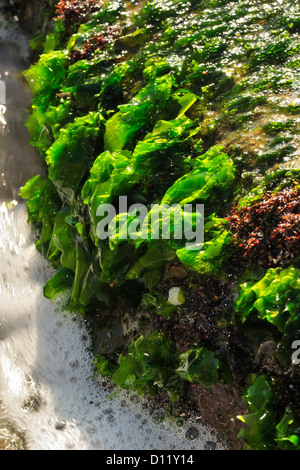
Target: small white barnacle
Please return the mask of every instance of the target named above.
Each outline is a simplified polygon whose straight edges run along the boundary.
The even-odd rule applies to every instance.
[[[168,302],[173,305],[177,306],[182,305],[185,301],[184,295],[182,289],[179,287],[172,287],[171,289],[170,287],[169,293]]]

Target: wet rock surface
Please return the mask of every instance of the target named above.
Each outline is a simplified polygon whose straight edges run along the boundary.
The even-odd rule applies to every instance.
[[[17,18],[20,22],[23,31],[30,39],[39,34],[45,33],[51,22],[54,2],[46,0],[42,0],[34,2],[27,0],[1,0],[0,7],[5,14],[7,18]]]

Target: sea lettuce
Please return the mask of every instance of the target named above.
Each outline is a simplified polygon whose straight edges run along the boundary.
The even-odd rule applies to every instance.
[[[277,327],[281,333],[288,334],[292,334],[300,328],[299,304],[300,300],[300,270],[292,266],[285,269],[279,268],[270,268],[261,279],[257,281],[247,282],[242,285],[240,295],[237,301],[237,312],[245,323],[248,317],[253,315],[269,322]]]
[[[159,389],[165,390],[169,393],[172,400],[176,400],[181,389],[180,383],[176,377],[175,370],[178,363],[178,360],[174,346],[170,338],[157,331],[154,331],[146,337],[140,336],[129,346],[127,355],[119,355],[118,367],[112,376],[114,383],[127,390],[135,390],[141,395],[148,393],[151,395],[155,394]]]
[[[214,277],[221,274],[234,250],[232,238],[232,235],[228,229],[228,224],[225,219],[218,218],[213,214],[205,219],[204,230],[204,242],[198,250],[195,250],[185,247],[177,249],[176,254],[181,262],[188,268],[200,274]]]
[[[218,380],[219,376],[218,370],[219,368],[219,361],[213,352],[208,350],[204,347],[199,347],[188,350],[180,355],[180,366],[176,369],[176,373],[183,379],[193,383],[197,382],[209,388]]]
[[[107,121],[104,139],[105,149],[112,151],[122,150],[139,132],[153,122],[154,117],[158,117],[160,113],[164,108],[171,93],[174,81],[171,75],[167,75],[157,78],[151,82],[136,95],[128,104],[119,106],[119,112]]]
[[[103,203],[110,202],[113,196],[118,194],[114,194],[114,186],[118,187],[119,183],[114,181],[117,176],[124,171],[128,174],[128,183],[130,180],[130,175],[134,180],[133,170],[129,168],[132,166],[131,159],[131,153],[128,151],[113,152],[105,151],[96,158],[90,171],[90,176],[85,183],[82,189],[82,197],[85,204],[89,204],[96,190],[100,193],[103,192],[103,200],[98,203]],[[126,192],[126,188],[121,187],[121,194]],[[103,184],[109,180],[109,186]],[[108,188],[105,190],[105,186]],[[106,192],[107,196],[104,196]]]
[[[49,177],[53,182],[62,198],[72,202],[75,196],[79,191],[79,185],[82,179],[89,170],[93,163],[93,161],[97,155],[101,144],[101,139],[103,135],[105,121],[100,113],[89,113],[88,115],[76,118],[73,123],[69,124],[59,132],[59,137],[47,151],[46,161],[48,165],[48,169]]]
[[[74,234],[74,229],[67,223],[66,218],[70,215],[70,211],[68,207],[66,207],[56,214],[54,221],[54,225],[50,244],[47,256],[50,260],[58,254],[60,255],[60,262],[62,267],[67,268],[75,272],[76,258],[76,244]]]
[[[296,418],[290,408],[287,408],[281,420],[276,427],[276,439],[277,445],[280,450],[300,450],[300,424],[299,419]]]
[[[168,189],[162,200],[162,204],[166,203],[169,205],[176,203],[183,205],[199,201],[202,203],[215,204],[226,201],[230,194],[235,177],[235,167],[232,161],[226,153],[222,152],[222,148],[218,146],[211,149],[205,154],[195,159],[193,163],[193,170],[180,178]]]
[[[171,152],[173,151],[173,164],[176,171],[176,155],[182,151],[187,147],[188,141],[194,133],[198,133],[196,129],[191,129],[195,126],[193,121],[183,115],[173,120],[168,121],[162,120],[157,122],[152,132],[146,135],[144,139],[138,142],[133,152],[134,166],[134,170],[140,174],[149,174],[150,171],[157,173],[163,169],[163,165],[165,165],[166,161],[163,155],[167,150]]]
[[[33,97],[33,103],[45,110],[52,101],[55,96],[55,93],[59,91],[62,82],[67,74],[66,65],[66,51],[53,51],[42,55],[37,63],[31,66],[28,70],[24,72],[25,77],[30,87]]]
[[[20,196],[27,201],[28,219],[34,226],[38,235],[36,243],[37,248],[41,251],[44,256],[47,256],[48,251],[51,240],[55,217],[57,212],[61,209],[62,202],[53,184],[49,178],[44,178],[38,175],[31,178],[20,190]]]
[[[56,272],[46,283],[43,290],[44,296],[48,299],[54,299],[66,291],[70,291],[74,281],[74,272],[67,268],[62,268]]]
[[[249,410],[249,414],[237,417],[247,426],[242,428],[239,434],[239,437],[245,439],[247,448],[257,450],[269,450],[274,448],[275,431],[276,423],[276,413],[273,407],[274,405],[273,401],[274,395],[272,390],[272,386],[265,375],[257,376],[253,375],[250,379],[250,383],[243,396],[247,405]]]

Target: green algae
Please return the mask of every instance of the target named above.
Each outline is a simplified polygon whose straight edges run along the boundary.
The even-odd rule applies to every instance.
[[[287,409],[281,421],[277,424],[276,429],[277,433],[276,434],[276,440],[278,447],[282,450],[300,450],[299,435],[299,421],[295,417],[290,409]]]
[[[249,414],[243,416],[239,416],[240,420],[247,425],[239,434],[246,442],[246,448],[254,450],[299,450],[299,421],[288,406],[285,410],[282,419],[278,421],[276,410],[275,389],[274,380],[270,380],[264,375],[252,375],[243,396],[249,408]]]
[[[113,381],[122,388],[128,390],[134,390],[140,395],[147,393],[154,396],[160,389],[168,391],[171,401],[177,401],[182,391],[184,382],[200,383],[206,387],[210,387],[219,380],[219,375],[218,371],[220,364],[214,353],[204,348],[195,348],[178,355],[173,343],[169,337],[158,332],[154,331],[146,337],[140,335],[137,340],[130,344],[127,355],[119,355],[118,364],[114,364],[109,361],[103,356],[99,355],[95,357],[94,363],[99,372],[103,375],[108,377],[112,377]]]
[[[186,351],[180,355],[180,365],[175,372],[183,379],[193,383],[196,382],[200,383],[206,387],[210,387],[218,380],[219,376],[218,370],[219,368],[219,361],[216,356],[212,351],[209,351],[205,348],[201,347]]]
[[[42,55],[38,63],[34,65],[28,70],[24,72],[25,77],[29,85],[34,98],[35,105],[36,105],[45,110],[54,98],[56,91],[60,89],[61,83],[66,75],[65,62],[66,64],[66,53],[63,51],[52,51],[47,54]],[[38,80],[35,79],[38,75]]]
[[[42,178],[41,176],[37,175],[27,182],[21,190],[20,192],[20,196],[27,200],[28,219],[35,226],[37,233],[37,238],[36,245],[43,255],[46,256],[48,251],[52,235],[56,213],[61,209],[61,201],[52,182],[47,178]]]
[[[237,301],[237,312],[241,314],[244,322],[249,315],[255,314],[260,318],[269,322],[276,326],[282,333],[293,334],[300,329],[300,321],[298,308],[300,297],[300,274],[299,270],[291,266],[285,269],[277,268],[268,270],[262,279],[257,282],[253,282],[247,283],[242,287],[239,299]]]
[[[203,246],[199,251],[192,251],[186,248],[179,248],[176,253],[180,261],[187,267],[200,274],[214,277],[216,276],[220,276],[225,268],[226,258],[228,259],[233,248],[232,235],[227,228],[227,223],[224,219],[218,218],[213,214],[206,219],[204,224],[205,240]]]
[[[61,130],[57,139],[47,151],[46,161],[48,165],[48,171],[49,177],[55,185],[62,199],[66,198],[71,201],[75,197],[78,186],[88,170],[93,160],[93,156],[97,155],[100,145],[101,133],[104,129],[104,120],[101,114],[95,113],[90,113],[87,116],[76,118],[74,122],[69,124]]]
[[[135,390],[142,395],[147,392],[152,395],[159,389],[166,389],[170,395],[171,399],[175,400],[180,392],[181,387],[174,373],[178,360],[175,353],[174,345],[170,339],[154,330],[147,338],[141,336],[133,343],[129,346],[127,356],[120,355],[118,362],[119,367],[115,371],[112,376],[114,383],[127,390]]]
[[[125,147],[127,143],[133,140],[136,134],[149,125],[154,116],[158,116],[165,105],[170,95],[172,88],[172,77],[168,75],[158,78],[148,85],[135,96],[131,103],[119,106],[120,111],[107,121],[104,139],[104,146],[106,150],[114,151],[121,150]]]
[[[235,169],[234,165],[227,155],[218,148],[209,149],[208,153],[194,160],[193,161],[193,170],[185,175],[174,183],[168,190],[162,199],[162,204],[170,204],[178,203],[181,205],[188,204],[197,201],[210,204],[215,204],[219,201],[225,202],[229,196],[231,187],[235,177]]]
[[[272,449],[276,446],[275,439],[276,413],[272,406],[273,396],[272,385],[265,376],[252,376],[249,385],[244,394],[244,398],[249,408],[249,414],[238,417],[242,422],[246,424],[246,427],[240,432],[240,436],[246,441],[248,448],[259,450],[268,450]]]

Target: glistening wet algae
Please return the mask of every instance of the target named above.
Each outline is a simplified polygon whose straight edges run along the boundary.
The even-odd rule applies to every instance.
[[[255,256],[245,257],[238,230],[245,221],[243,206],[248,206],[250,216],[263,207],[264,230],[254,226],[255,234],[246,234],[260,249],[264,260],[264,244],[258,242],[274,230],[284,238],[299,233],[298,210],[299,178],[299,112],[300,8],[295,2],[238,0],[168,1],[153,0],[149,2],[59,2],[53,26],[42,47],[38,40],[32,43],[42,51],[39,61],[25,73],[33,94],[32,113],[27,124],[33,145],[37,147],[48,168],[48,178],[37,177],[26,184],[20,193],[28,202],[29,219],[36,228],[38,249],[49,259],[57,272],[45,287],[45,295],[52,298],[63,290],[70,291],[68,308],[84,313],[95,325],[95,339],[101,337],[98,328],[108,330],[123,341],[107,341],[107,347],[95,341],[96,364],[102,374],[109,375],[122,387],[177,399],[196,390],[195,383],[208,388],[215,382],[244,394],[249,411],[241,420],[249,427],[241,435],[249,448],[299,448],[298,405],[291,399],[283,410],[279,400],[297,380],[299,370],[291,361],[291,344],[298,334],[297,326],[287,332],[285,324],[297,325],[298,313],[296,309],[299,279],[299,253],[287,244],[288,254],[270,281],[270,292],[263,286],[270,273],[265,263],[257,265]],[[178,242],[129,240],[113,244],[98,239],[95,230],[98,221],[96,211],[100,203],[116,204],[119,195],[126,195],[131,203],[205,203],[205,245],[199,253],[190,253]],[[186,301],[181,307],[168,303],[168,290],[175,285],[183,287]],[[278,210],[283,190],[294,200],[293,211]],[[280,217],[276,229],[271,225],[272,210]],[[274,346],[268,356],[260,353],[270,341]],[[135,325],[126,329],[125,316]],[[232,442],[232,436],[226,436],[232,447],[240,445]],[[267,302],[272,304],[273,314],[268,311]],[[281,255],[270,253],[275,261]],[[274,320],[276,312],[281,328]]]

